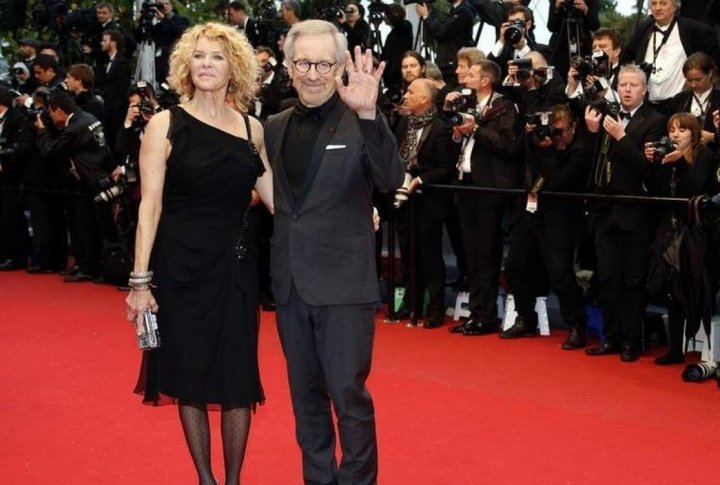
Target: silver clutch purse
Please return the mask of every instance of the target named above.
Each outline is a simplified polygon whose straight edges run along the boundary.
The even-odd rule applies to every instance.
[[[146,309],[143,313],[143,324],[142,333],[137,336],[138,344],[140,350],[149,350],[161,347],[161,342],[157,324],[157,316],[150,309]]]

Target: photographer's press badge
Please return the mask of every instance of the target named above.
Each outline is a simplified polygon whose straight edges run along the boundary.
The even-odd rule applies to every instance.
[[[538,204],[538,197],[536,193],[528,193],[527,199],[526,210],[528,212],[533,214],[537,212]]]

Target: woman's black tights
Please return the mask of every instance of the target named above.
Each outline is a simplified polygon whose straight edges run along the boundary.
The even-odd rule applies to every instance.
[[[189,450],[199,478],[199,485],[217,485],[212,472],[210,452],[210,435],[208,414],[206,404],[181,403],[178,407],[181,422]],[[240,485],[240,472],[244,457],[250,423],[250,412],[248,408],[236,407],[223,407],[221,415],[221,426],[226,478],[226,485]]]

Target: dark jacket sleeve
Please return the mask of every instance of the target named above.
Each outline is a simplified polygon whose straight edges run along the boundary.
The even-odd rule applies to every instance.
[[[422,150],[422,160],[419,160],[420,164],[420,171],[419,175],[424,183],[448,183],[452,178],[453,172],[459,156],[460,145],[452,141],[452,128],[444,122],[437,120],[432,125],[433,129],[421,150]]]
[[[474,136],[475,143],[486,149],[490,152],[502,158],[511,159],[516,156],[522,148],[522,143],[520,143],[521,133],[521,126],[519,120],[519,116],[514,104],[510,100],[502,99],[495,102],[492,108],[498,108],[503,110],[502,112],[498,111],[497,119],[489,126],[483,123],[478,126]],[[488,124],[493,121],[489,119]],[[493,114],[488,117],[492,118]]]
[[[466,30],[471,29],[473,20],[467,9],[459,8],[444,20],[446,21],[441,21],[434,17],[432,13],[425,19],[425,24],[432,37],[438,42],[445,42],[450,41]]]
[[[359,124],[361,135],[364,140],[363,151],[363,162],[371,174],[374,185],[381,191],[386,192],[392,191],[401,186],[404,178],[404,167],[398,156],[397,144],[384,116],[378,113],[374,120],[359,120]]]

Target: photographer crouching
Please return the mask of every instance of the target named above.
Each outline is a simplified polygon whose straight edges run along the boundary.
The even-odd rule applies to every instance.
[[[534,282],[545,267],[551,286],[558,296],[562,318],[571,331],[562,348],[568,350],[578,349],[586,345],[586,317],[582,304],[582,291],[577,282],[574,269],[575,250],[582,228],[582,204],[563,200],[543,199],[542,191],[582,192],[585,188],[590,168],[590,148],[581,134],[576,132],[577,126],[575,115],[567,105],[557,105],[548,113],[539,114],[535,123],[526,125],[529,146],[526,169],[525,186],[527,196],[519,199],[511,220],[512,227],[510,247],[505,266],[505,272],[514,297],[517,314],[514,326],[499,334],[503,339],[537,336],[538,316],[534,309],[536,297]]]
[[[423,294],[426,288],[430,296],[426,321],[422,324],[426,328],[435,328],[441,326],[444,320],[445,280],[445,266],[442,250],[442,234],[443,222],[454,209],[451,195],[443,192],[422,193],[422,185],[428,183],[448,183],[452,180],[454,164],[459,154],[459,145],[452,141],[452,129],[449,124],[437,115],[436,102],[438,90],[430,79],[418,78],[410,83],[404,95],[403,107],[410,113],[408,117],[402,117],[395,132],[400,152],[400,158],[404,163],[406,172],[405,183],[395,194],[395,206],[398,210],[398,231],[400,235],[402,258],[407,261],[410,256],[410,238],[414,238],[415,250],[415,296],[406,291],[404,302],[405,311],[411,309],[420,315],[422,298],[413,298]],[[407,202],[409,197],[414,197],[414,233],[410,233],[409,221],[410,215]],[[407,312],[399,311],[399,317],[408,317]]]
[[[70,180],[75,179],[72,188],[80,192],[67,206],[73,244],[76,248],[79,259],[76,263],[79,271],[65,278],[64,282],[78,282],[95,280],[101,273],[101,227],[108,228],[109,211],[107,206],[96,204],[92,198],[101,190],[100,181],[107,178],[109,173],[108,167],[109,153],[101,123],[93,116],[79,109],[69,94],[55,89],[49,96],[47,114],[58,132],[50,131],[45,125],[44,116],[38,116],[35,123],[37,131],[36,145],[41,155],[53,163],[69,163]]]

